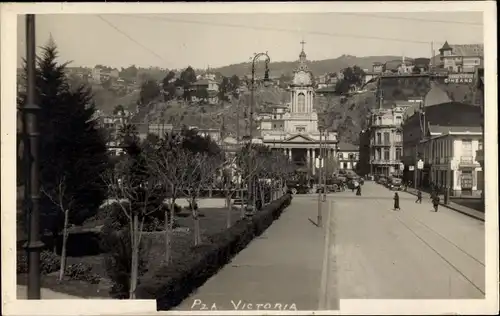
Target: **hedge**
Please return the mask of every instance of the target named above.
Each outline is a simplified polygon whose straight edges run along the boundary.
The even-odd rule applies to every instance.
[[[157,310],[168,310],[178,305],[196,289],[217,272],[233,257],[250,243],[256,237],[262,234],[282,212],[291,202],[291,195],[287,194],[281,198],[270,203],[252,217],[246,220],[240,220],[228,229],[210,237],[206,243],[193,249],[190,254],[166,266],[161,267],[153,273],[146,274],[140,281],[136,291],[137,299],[157,299]]]

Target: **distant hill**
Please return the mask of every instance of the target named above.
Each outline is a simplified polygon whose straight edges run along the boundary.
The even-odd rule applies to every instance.
[[[344,55],[337,58],[324,60],[310,61],[308,65],[313,74],[318,75],[330,72],[337,72],[347,67],[356,65],[363,69],[367,69],[371,70],[374,62],[379,62],[384,63],[393,60],[400,60],[402,56],[377,56],[359,57],[348,55]],[[215,72],[219,72],[225,76],[231,76],[235,74],[239,76],[249,75],[251,72],[251,64],[248,62],[244,63],[234,64],[212,69]],[[270,67],[270,76],[290,75],[292,74],[297,65],[297,61],[284,62],[284,61],[278,62],[271,60]]]

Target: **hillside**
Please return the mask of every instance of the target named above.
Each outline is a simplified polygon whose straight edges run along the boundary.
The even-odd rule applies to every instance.
[[[343,55],[343,56],[333,59],[310,61],[308,65],[313,74],[318,75],[330,72],[337,72],[347,67],[356,65],[363,69],[367,69],[371,70],[374,62],[379,62],[384,63],[391,60],[401,59],[401,56],[377,56],[359,57],[347,55]],[[249,75],[251,72],[251,64],[248,62],[244,63],[235,64],[213,69],[214,72],[219,72],[225,76],[231,76],[235,74],[239,76]],[[297,61],[284,62],[286,61],[276,62],[271,59],[270,68],[270,76],[290,75],[292,74],[297,65]],[[262,65],[258,65],[259,69],[264,67]]]
[[[323,97],[319,96],[316,98],[315,107],[318,112],[318,116],[321,123],[329,130],[337,130],[339,141],[354,144],[358,144],[359,140],[359,133],[366,128],[366,118],[372,108],[376,103],[376,98],[374,93],[367,93],[357,94],[346,98],[337,96],[327,96]]]

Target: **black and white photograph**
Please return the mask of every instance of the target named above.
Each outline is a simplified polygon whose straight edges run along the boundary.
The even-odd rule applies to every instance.
[[[6,316],[31,313],[87,315],[105,313],[217,312],[375,314],[494,314],[498,312],[498,222],[497,149],[496,22],[494,2],[449,2],[357,3],[262,3],[6,4],[1,4],[2,65],[2,298]],[[31,300],[48,302],[35,308]]]

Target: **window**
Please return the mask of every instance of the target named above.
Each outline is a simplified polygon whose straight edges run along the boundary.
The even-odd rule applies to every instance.
[[[396,160],[401,160],[402,158],[402,148],[396,148]]]
[[[351,160],[355,160],[355,155],[351,153],[352,154],[348,154],[348,159]]]
[[[400,116],[396,116],[395,119],[396,119],[396,123],[397,125],[401,125],[402,121],[402,117]]]
[[[384,132],[384,144],[389,144],[390,142],[390,133],[388,132]]]
[[[302,133],[300,132],[305,132],[305,127],[301,126],[297,126],[296,128],[296,132]]]
[[[470,140],[462,140],[462,156],[465,157],[472,157],[472,141]]]
[[[276,128],[276,124],[273,124],[273,128],[277,129]]]
[[[390,152],[389,148],[384,148],[384,152],[383,152],[384,154],[383,159],[386,160],[390,160]]]
[[[377,133],[376,138],[376,143],[379,144],[382,142],[381,133]]]
[[[375,152],[375,159],[377,160],[381,160],[382,156],[381,158],[381,149],[379,148],[377,148]]]
[[[343,159],[343,153],[338,153],[338,159],[341,160]]]
[[[402,136],[401,132],[396,132],[395,135],[395,142],[402,142]]]
[[[297,109],[298,107],[297,111],[301,113],[305,112],[305,95],[302,93],[301,92],[298,96]]]
[[[376,119],[378,119],[378,125],[382,125],[382,118],[380,116]]]

